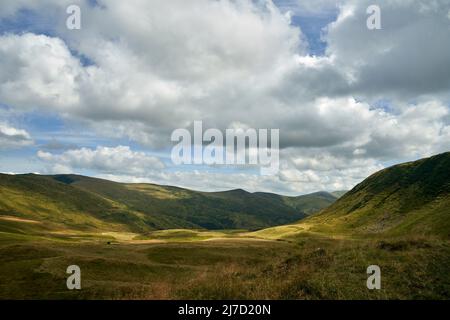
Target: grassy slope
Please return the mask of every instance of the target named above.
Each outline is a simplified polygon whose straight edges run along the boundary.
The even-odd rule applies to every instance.
[[[377,172],[350,191],[332,205],[321,212],[297,224],[266,229],[256,233],[257,236],[276,238],[292,237],[301,232],[306,232],[327,235],[378,236],[394,236],[398,237],[411,236],[431,236],[449,239],[450,232],[450,153],[444,153],[433,157],[399,165]]]
[[[30,175],[13,176],[5,175],[0,175],[0,214],[3,216],[14,216],[38,221],[48,227],[55,226],[66,228],[74,228],[84,230],[90,230],[102,228],[109,228],[113,230],[125,228],[120,223],[122,211],[121,207],[115,203],[85,192],[57,182],[42,176]]]
[[[45,222],[58,228],[82,230],[146,232],[158,229],[255,229],[295,222],[315,210],[321,209],[333,202],[336,198],[326,193],[296,197],[283,197],[275,194],[251,193],[240,190],[211,193],[199,192],[173,187],[148,184],[124,184],[98,179],[73,175],[43,176],[31,175],[0,175],[0,215],[15,216]]]
[[[309,215],[316,213],[321,210],[328,207],[336,201],[339,197],[334,195],[333,193],[321,192],[317,192],[299,197],[284,197],[284,201],[289,205]]]
[[[169,221],[174,221],[170,227],[171,228],[239,229],[254,229],[295,221],[305,216],[303,214],[279,201],[263,199],[246,192],[234,191],[215,193],[204,193],[173,187],[148,184],[124,184],[103,180],[78,176],[57,176],[56,179],[64,180],[70,185],[118,202],[135,211],[147,215],[160,217]]]
[[[345,195],[348,191],[349,190],[338,190],[340,191],[335,191],[330,193],[337,198],[340,198]]]
[[[190,227],[190,225],[184,221],[178,224],[176,219],[169,220],[155,215],[145,215],[129,208],[125,205],[112,199],[108,199],[96,194],[61,182],[50,177],[28,174],[30,175],[0,175],[0,216],[14,216],[41,222],[40,226],[45,226],[56,230],[67,229],[86,231],[124,231],[143,232],[157,228]],[[4,221],[0,225],[0,231],[4,226]],[[35,229],[39,229],[37,225]]]
[[[382,233],[402,236],[406,234],[417,235],[432,235],[450,238],[450,152],[429,158],[395,166],[381,171],[373,175],[357,186],[334,204],[315,217],[315,221],[325,226],[363,234],[367,233],[374,234]]]
[[[55,178],[87,191],[99,194],[103,197],[117,201],[138,212],[186,221],[197,227],[208,229],[256,229],[274,225],[284,224],[304,218],[306,215],[324,208],[334,202],[336,198],[326,193],[320,193],[296,197],[285,197],[268,193],[250,193],[243,190],[234,190],[222,192],[200,192],[174,187],[149,184],[122,184],[109,181],[78,176],[57,176]],[[181,225],[176,225],[171,228],[184,227]]]

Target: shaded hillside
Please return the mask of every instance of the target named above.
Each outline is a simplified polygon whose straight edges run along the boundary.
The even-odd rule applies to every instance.
[[[62,228],[84,230],[95,230],[102,229],[124,231],[143,231],[153,227],[171,227],[177,221],[166,221],[155,216],[144,216],[137,212],[132,211],[122,204],[72,186],[56,181],[50,177],[28,174],[30,175],[0,175],[0,216],[11,216],[38,221],[43,226],[50,228]],[[187,225],[183,222],[180,226]]]
[[[183,219],[203,228],[210,229],[226,229],[230,228],[245,229],[254,229],[296,221],[315,211],[316,212],[332,204],[337,199],[330,194],[320,193],[296,197],[286,197],[269,193],[250,193],[241,189],[219,192],[201,192],[170,186],[163,186],[151,184],[125,184],[99,179],[73,175],[53,176],[55,179],[124,204],[131,209],[148,214],[156,214]]]
[[[284,197],[284,201],[289,205],[309,215],[313,214],[329,206],[335,202],[339,197],[331,193],[325,192],[318,192],[298,197]]]
[[[174,187],[149,184],[125,184],[99,179],[75,175],[66,175],[46,176],[27,174],[29,175],[0,175],[0,215],[17,217],[39,221],[45,221],[47,225],[84,230],[110,230],[142,232],[158,229],[174,229],[179,228],[196,229],[200,228],[211,229],[256,229],[294,222],[305,217],[312,209],[309,204],[314,201],[314,196],[305,196],[305,206],[293,201],[304,197],[290,198],[288,202],[285,197],[273,194],[249,193],[243,190],[234,190],[223,192],[205,193]],[[323,201],[319,196],[315,208],[320,209],[332,203]]]
[[[330,193],[337,198],[340,198],[345,195],[348,191],[349,190],[338,190],[340,191],[335,191]]]

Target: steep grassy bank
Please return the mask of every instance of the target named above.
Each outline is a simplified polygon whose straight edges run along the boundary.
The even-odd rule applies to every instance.
[[[363,238],[424,237],[450,239],[450,153],[445,153],[433,157],[391,167],[376,173],[365,180],[330,206],[318,213],[296,224],[271,228],[256,232],[255,236],[274,239],[279,238],[292,238],[297,234],[304,233]]]

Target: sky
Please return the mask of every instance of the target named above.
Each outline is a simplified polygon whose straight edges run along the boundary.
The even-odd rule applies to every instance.
[[[333,0],[252,0],[134,0],[130,1],[108,0],[1,0],[0,5],[0,172],[51,174],[76,173],[124,182],[145,182],[172,185],[207,191],[241,189],[295,195],[322,190],[348,190],[370,175],[388,166],[450,151],[450,0]],[[280,169],[277,174],[264,176],[253,166],[174,165],[170,157],[172,148],[171,133],[178,128],[192,129],[194,121],[203,121],[205,128],[235,128],[280,129]],[[68,30],[66,7],[76,3],[81,9],[81,30]],[[375,3],[381,8],[381,30],[367,29],[367,8]]]

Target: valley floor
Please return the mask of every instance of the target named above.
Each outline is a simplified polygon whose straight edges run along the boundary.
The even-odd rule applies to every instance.
[[[183,230],[160,231],[144,236],[127,233],[87,233],[63,231],[49,234],[28,234],[11,232],[14,224],[33,224],[29,222],[8,220],[9,228],[0,232],[0,299],[450,299],[450,245],[448,241],[424,238],[420,239],[396,239],[388,240],[335,237],[306,233],[292,233],[287,237],[277,239],[273,234],[249,233],[242,231],[207,232]],[[82,291],[71,291],[66,288],[66,268],[70,265],[78,265],[81,269]],[[382,290],[368,290],[366,286],[368,265],[380,265],[382,273]]]

